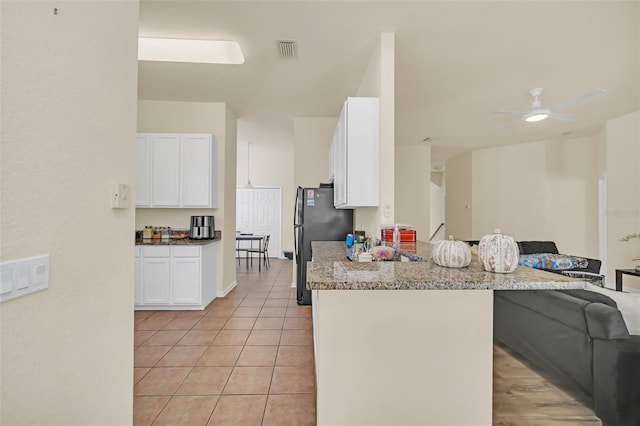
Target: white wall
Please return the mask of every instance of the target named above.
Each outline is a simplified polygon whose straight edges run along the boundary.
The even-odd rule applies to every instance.
[[[395,151],[395,222],[405,224],[411,224],[416,231],[417,240],[428,241],[430,237],[430,221],[431,175],[430,171],[431,155],[431,148],[426,145],[397,145]]]
[[[126,425],[132,422],[133,353],[134,209],[113,210],[109,207],[111,182],[135,183],[134,146],[136,127],[138,1],[114,2],[34,2],[2,1],[1,6],[1,68],[2,106],[0,172],[1,211],[0,216],[1,262],[44,254],[50,254],[50,287],[46,290],[0,304],[0,384],[0,425]]]
[[[447,234],[464,235],[471,231],[469,239],[479,239],[497,228],[519,240],[554,240],[562,253],[599,258],[598,239],[598,136],[586,138],[536,142],[475,150],[453,158],[447,162],[447,210],[446,214]],[[471,194],[471,210],[465,207]],[[466,227],[471,217],[471,228]]]
[[[557,141],[549,141],[545,143],[546,156],[545,167],[546,182],[545,191],[546,205],[544,222],[546,235],[558,242],[559,249],[564,253],[581,255],[599,259],[598,228],[598,180],[599,174],[597,170],[597,137],[590,137]]]
[[[543,142],[532,143],[476,150],[472,154],[472,238],[476,239],[493,232],[495,228],[500,228],[503,233],[512,236],[517,240],[548,239],[545,229],[545,151]]]
[[[367,235],[379,235],[381,224],[393,224],[395,220],[395,111],[395,35],[391,33],[382,33],[378,44],[372,55],[370,62],[355,96],[371,96],[379,98],[380,114],[379,126],[380,148],[380,208],[361,208],[355,209],[355,222],[360,229],[364,229]]]
[[[225,123],[224,144],[220,143],[219,148],[219,157],[224,160],[220,166],[222,170],[223,181],[219,183],[219,200],[223,199],[223,203],[218,210],[222,209],[222,226],[223,236],[221,241],[223,250],[222,260],[218,252],[218,262],[222,261],[222,282],[220,283],[220,273],[218,273],[218,295],[226,294],[236,282],[236,243],[235,239],[236,217],[236,190],[237,140],[237,118],[229,106],[225,104]]]
[[[608,236],[607,249],[608,259],[607,282],[612,285],[615,281],[615,269],[629,269],[640,263],[631,259],[640,258],[640,239],[634,239],[627,242],[619,242],[620,238],[632,233],[640,232],[640,111],[607,121],[605,133],[606,137],[607,206],[607,228]],[[632,277],[624,277],[624,286],[633,286],[640,290],[640,282]]]
[[[215,228],[222,231],[222,241],[215,244],[221,244],[223,248],[218,250],[218,265],[221,265],[217,277],[217,293],[220,295],[227,291],[235,282],[235,229],[236,145],[236,118],[232,111],[223,103],[185,102],[142,100],[138,102],[138,132],[157,133],[210,133],[218,140],[218,209],[166,209],[144,208],[136,209],[136,229],[142,229],[145,225],[162,226],[170,226],[174,228],[189,228],[191,215],[215,215]]]
[[[325,117],[309,118],[299,117],[294,119],[294,171],[293,175],[294,191],[294,200],[295,198],[295,190],[298,186],[305,187],[318,187],[319,183],[324,182],[329,182],[329,157],[330,147],[337,122],[337,117]]]

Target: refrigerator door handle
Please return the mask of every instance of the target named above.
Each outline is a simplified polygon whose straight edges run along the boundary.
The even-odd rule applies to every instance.
[[[299,258],[298,251],[298,245],[299,235],[301,235],[302,231],[302,225],[294,225],[294,251],[296,259],[296,264],[298,264],[298,256]]]

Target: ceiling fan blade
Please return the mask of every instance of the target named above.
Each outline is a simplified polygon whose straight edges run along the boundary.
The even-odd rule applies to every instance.
[[[522,115],[527,114],[527,112],[514,111],[502,110],[493,110],[489,112],[492,114],[503,114]]]
[[[556,114],[552,114],[547,118],[555,119],[553,120],[568,121],[574,121],[578,120],[578,117],[573,115]]]
[[[513,121],[498,127],[494,130],[499,131],[500,131],[505,129],[516,125],[522,123],[522,120],[517,120],[519,121]]]
[[[564,101],[552,106],[547,108],[551,111],[554,111],[558,109],[564,108],[573,104],[584,101],[593,97],[601,95],[607,92],[603,89],[597,89],[592,91],[591,91],[584,94],[575,98]]]

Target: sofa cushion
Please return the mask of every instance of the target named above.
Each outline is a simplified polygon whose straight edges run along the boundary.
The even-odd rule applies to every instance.
[[[558,290],[501,290],[495,292],[495,297],[499,297],[507,299],[513,303],[517,304],[553,320],[566,325],[574,329],[581,330],[585,333],[587,329],[586,320],[584,314],[584,306],[590,302],[583,299],[577,298]]]
[[[521,255],[525,254],[546,253],[558,254],[559,252],[556,245],[554,241],[519,241],[518,245]]]

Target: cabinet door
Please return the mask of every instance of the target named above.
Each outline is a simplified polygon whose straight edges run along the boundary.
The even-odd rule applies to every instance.
[[[334,196],[334,200],[337,200],[336,206],[343,205],[347,203],[347,189],[348,185],[347,164],[348,160],[347,153],[347,141],[346,137],[347,127],[347,104],[346,102],[341,112],[336,131],[336,164],[334,188],[336,192],[337,196]]]
[[[150,203],[150,151],[151,135],[138,134],[136,140],[136,199],[136,207],[149,207]]]
[[[179,207],[180,201],[179,195],[180,187],[180,139],[178,135],[154,135],[152,140],[151,157],[151,205],[155,207]]]
[[[178,258],[174,257],[172,261],[172,282],[171,303],[188,305],[193,304],[200,304],[201,297],[200,296],[201,281],[200,270],[200,258]]]
[[[170,258],[143,258],[142,285],[142,304],[170,304],[170,280],[171,276],[170,271]]]
[[[212,139],[210,135],[183,135],[181,138],[181,156],[182,160],[181,175],[181,207],[213,207],[212,202],[213,189],[212,186],[212,164],[213,160],[212,145]]]
[[[346,167],[347,196],[345,200],[348,206],[359,207],[371,207],[379,205],[379,123],[378,102],[377,98],[349,97],[348,102],[345,138],[347,142]]]

